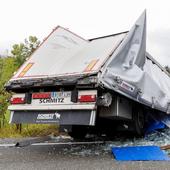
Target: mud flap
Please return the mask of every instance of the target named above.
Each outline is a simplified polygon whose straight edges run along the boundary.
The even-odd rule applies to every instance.
[[[41,124],[51,124],[70,125],[91,125],[91,126],[95,125],[96,113],[96,111],[94,110],[85,110],[81,111],[77,110],[73,111],[69,111],[63,110],[65,111],[11,111],[10,123],[22,123]]]

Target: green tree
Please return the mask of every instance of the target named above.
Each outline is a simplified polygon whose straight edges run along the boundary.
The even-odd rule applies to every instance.
[[[1,128],[4,124],[4,114],[6,113],[8,105],[8,100],[10,99],[11,95],[11,93],[9,93],[5,90],[4,86],[7,81],[11,78],[13,74],[18,68],[25,60],[28,57],[33,53],[38,46],[39,46],[40,42],[35,36],[29,36],[29,38],[24,40],[24,43],[16,44],[14,44],[12,49],[11,51],[12,57],[0,58],[0,126]]]
[[[24,43],[16,44],[13,45],[11,52],[13,56],[16,59],[15,64],[18,66],[22,65],[26,59],[28,57],[36,50],[40,43],[40,41],[36,38],[38,37],[33,36],[29,36],[29,38],[24,40]]]
[[[0,126],[1,128],[4,124],[4,115],[6,112],[8,105],[8,99],[10,98],[11,94],[7,92],[6,91],[4,87],[5,83],[10,79],[13,73],[16,69],[17,68],[15,64],[14,65],[15,59],[11,57],[6,57],[8,58],[1,58],[0,61],[0,117],[1,123],[0,121]]]

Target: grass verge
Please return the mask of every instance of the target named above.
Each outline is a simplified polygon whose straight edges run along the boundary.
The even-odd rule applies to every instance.
[[[16,129],[16,125],[8,125],[10,124],[6,125],[2,128],[0,130],[0,138],[14,138],[31,137],[38,137],[50,135],[52,134],[56,136],[57,134],[58,136],[58,129],[57,125],[38,124],[24,124],[22,125],[22,129],[20,133],[20,131]]]
[[[58,129],[59,129],[57,125],[55,124],[22,124],[22,129],[20,133],[19,129],[18,131],[15,124],[10,124],[8,123],[9,121],[10,114],[8,110],[7,113],[5,115],[4,124],[0,129],[0,138],[14,138],[31,137],[37,137],[46,136],[51,134],[56,135],[58,135]],[[2,125],[2,121],[0,119],[1,123]]]

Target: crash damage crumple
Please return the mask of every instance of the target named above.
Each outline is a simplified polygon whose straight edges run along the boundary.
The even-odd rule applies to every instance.
[[[113,54],[107,63],[103,68],[102,72],[99,78],[101,84],[107,88],[111,89],[120,93],[134,100],[138,101],[151,107],[169,113],[170,92],[170,80],[169,76],[162,71],[160,67],[159,67],[150,59],[149,54],[146,53],[146,10],[143,13],[129,32],[123,41]]]

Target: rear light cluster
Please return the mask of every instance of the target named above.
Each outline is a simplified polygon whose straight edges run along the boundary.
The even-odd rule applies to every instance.
[[[96,100],[96,95],[81,95],[79,96],[78,97],[78,101],[81,102],[95,102]]]
[[[13,95],[10,101],[11,104],[31,104],[32,99],[50,99],[52,94],[51,92],[37,92],[39,93],[28,94],[30,93],[21,94],[17,94]],[[70,98],[71,102],[75,103],[78,102],[82,103],[89,102],[96,102],[97,98],[97,91],[93,90],[84,90],[80,91],[75,92],[77,93],[72,93],[72,94],[71,98]],[[69,96],[62,96],[63,99],[66,98],[70,97]],[[61,98],[61,97],[57,95],[57,96],[54,97],[56,98]],[[70,99],[64,99],[67,101]],[[73,100],[74,98],[74,102]]]
[[[25,97],[12,97],[10,101],[11,104],[25,104]]]
[[[32,98],[35,99],[46,99],[51,97],[51,93],[50,92],[46,92],[44,93],[36,93],[32,94]]]

